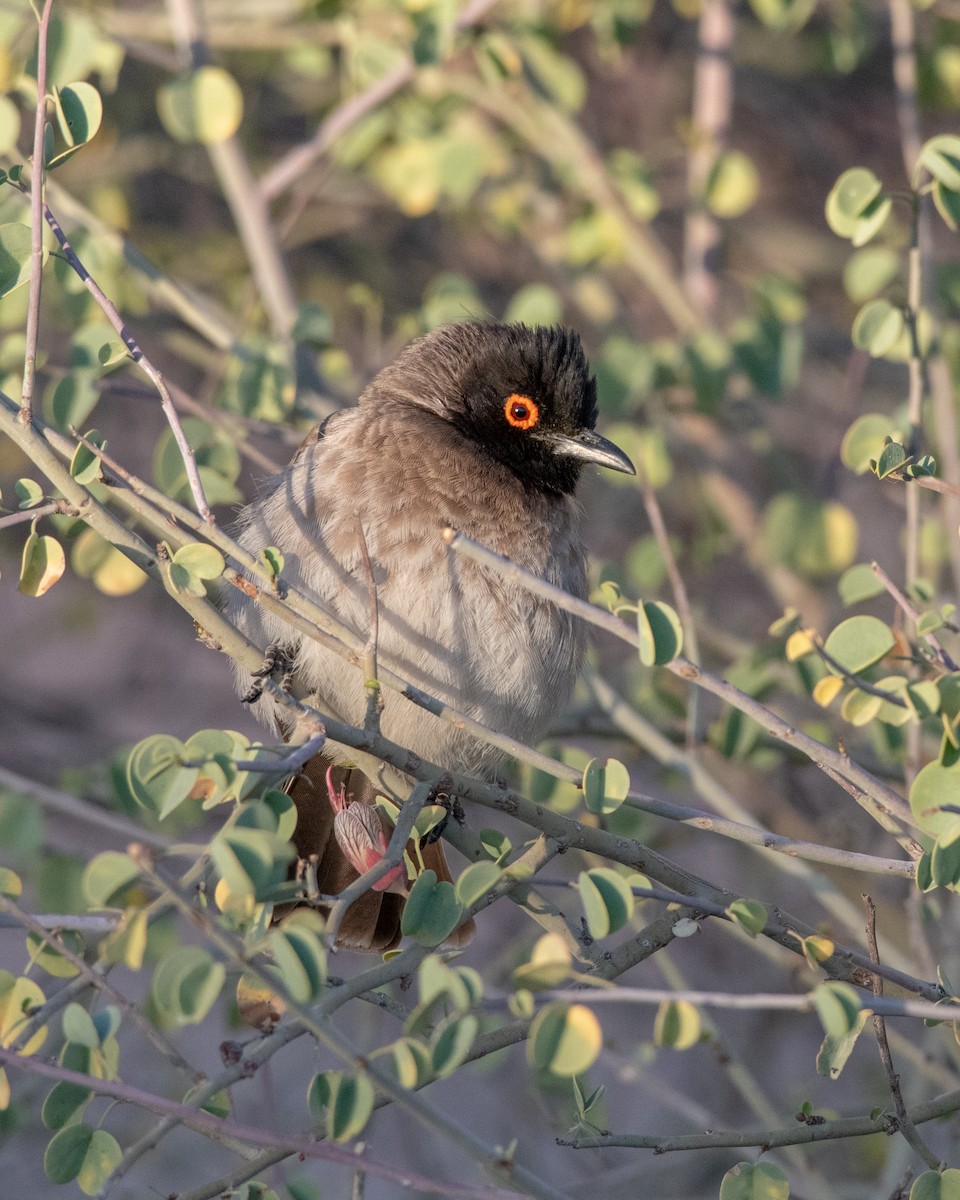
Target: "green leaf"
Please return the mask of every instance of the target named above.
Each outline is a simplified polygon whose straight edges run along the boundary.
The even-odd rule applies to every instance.
[[[84,444],[78,444],[72,458],[70,465],[70,473],[78,483],[85,486],[97,479],[102,478],[102,468],[100,458]],[[87,431],[84,436],[90,443],[100,448],[105,448],[106,440],[96,429]]]
[[[562,323],[563,315],[563,304],[561,298],[554,289],[544,284],[534,284],[525,285],[513,295],[508,305],[503,318],[505,322],[548,326]]]
[[[840,236],[847,238],[852,236],[861,217],[882,192],[882,183],[873,172],[865,168],[857,167],[845,171],[836,182],[828,195],[825,208],[827,222],[832,230]]]
[[[590,934],[598,940],[623,927],[632,917],[634,909],[634,898],[629,884],[623,876],[611,868],[598,868],[579,874],[578,887]]]
[[[859,615],[847,619],[834,628],[824,644],[825,651],[843,670],[852,675],[865,670],[880,661],[895,646],[895,639],[888,625],[873,616]]]
[[[197,946],[184,946],[176,949],[161,959],[154,972],[151,995],[165,1024],[175,1027],[202,1022],[220,994],[226,977],[224,966],[214,961],[206,951]]]
[[[471,865],[464,870],[456,881],[456,894],[463,908],[468,909],[497,884],[504,873],[494,862],[482,861]]]
[[[910,790],[910,807],[920,829],[926,834],[937,836],[948,831],[956,820],[956,814],[942,811],[943,807],[960,807],[960,764],[945,766],[936,760],[922,768],[915,778]]]
[[[105,851],[94,857],[84,868],[82,879],[82,889],[88,904],[93,908],[105,908],[127,887],[140,876],[140,869],[128,855],[117,851]]]
[[[167,735],[153,735],[138,743],[130,753],[126,766],[126,780],[131,793],[141,806],[163,818],[187,799],[198,777],[198,768],[181,766],[181,761],[185,758],[183,744],[177,739]]]
[[[675,659],[682,651],[683,633],[678,616],[672,607],[662,601],[646,601],[639,606],[637,616],[640,660],[644,666],[662,665]]]
[[[556,987],[569,978],[572,968],[570,951],[561,937],[556,934],[546,934],[539,938],[532,951],[529,962],[514,969],[512,976],[514,986],[532,991],[548,990]]]
[[[931,881],[935,886],[956,888],[960,882],[960,817],[952,813],[953,819],[952,823],[938,835],[931,852],[930,870]]]
[[[451,1016],[438,1024],[431,1039],[432,1069],[436,1078],[445,1078],[453,1074],[460,1065],[466,1060],[479,1032],[479,1019],[472,1014]]]
[[[243,96],[238,84],[229,73],[219,67],[205,66],[160,87],[157,98],[157,106],[161,121],[168,133],[176,140],[187,143],[195,142],[210,144],[227,140],[237,132],[243,115]]]
[[[659,1006],[654,1025],[654,1041],[656,1045],[684,1051],[696,1044],[700,1039],[702,1024],[699,1012],[692,1003],[682,1000],[664,1002]]]
[[[843,276],[844,287],[849,298],[855,303],[860,305],[873,298],[896,278],[900,268],[899,256],[887,246],[878,246],[859,250],[850,257],[844,269]]]
[[[463,916],[463,909],[452,883],[438,880],[435,872],[428,869],[419,875],[412,887],[401,918],[401,931],[422,946],[438,946],[457,927]]]
[[[838,582],[838,589],[841,600],[848,607],[865,601],[883,593],[884,586],[868,563],[857,563],[850,567],[843,573]]]
[[[203,581],[217,579],[225,568],[225,561],[221,553],[207,543],[190,543],[177,551],[172,557],[170,565],[170,579],[175,589],[197,597],[202,597],[207,594]]]
[[[19,502],[18,507],[22,510],[27,510],[38,505],[43,502],[45,498],[43,488],[33,480],[25,477],[17,480],[14,486],[14,490]]]
[[[260,560],[274,577],[278,576],[282,573],[284,566],[284,557],[280,550],[275,547],[270,546],[263,549],[258,556]]]
[[[555,1075],[567,1077],[583,1073],[596,1061],[602,1047],[602,1032],[594,1013],[584,1005],[567,1005],[558,1003],[548,1005],[537,1014],[532,1023],[527,1044],[527,1058],[531,1065],[541,1070],[546,1070]]]
[[[275,972],[297,1003],[309,1003],[319,995],[325,984],[327,967],[325,950],[318,933],[322,923],[314,913],[306,912],[302,914],[295,914],[269,933],[267,943],[276,963]]]
[[[172,561],[186,570],[202,579],[211,580],[219,577],[225,568],[225,561],[221,552],[209,544],[196,542],[181,547],[174,555]]]
[[[44,1171],[51,1182],[57,1184],[67,1183],[78,1177],[92,1144],[94,1129],[86,1124],[74,1124],[60,1130],[49,1142],[44,1155]]]
[[[64,1037],[69,1041],[75,1042],[90,1049],[100,1048],[101,1040],[93,1021],[87,1010],[77,1003],[70,1003],[66,1008],[63,1015],[63,1029]]]
[[[66,564],[65,555],[61,544],[51,536],[31,532],[24,545],[18,590],[24,595],[36,597],[43,596],[62,577]]]
[[[336,1142],[342,1143],[357,1137],[366,1125],[372,1112],[375,1095],[373,1087],[366,1076],[345,1074],[335,1071],[327,1071],[319,1074],[312,1079],[308,1092],[308,1108],[316,1121],[326,1116],[327,1134]]]
[[[933,189],[934,204],[942,218],[951,230],[956,231],[960,226],[960,193],[946,187],[938,180]]]
[[[927,1171],[918,1176],[912,1185],[909,1195],[909,1200],[960,1200],[960,1170],[953,1168],[947,1168],[941,1172],[935,1171]]]
[[[44,993],[36,982],[26,977],[16,977],[10,972],[0,968],[0,1046],[7,1048],[18,1038],[28,1020],[29,1011],[44,1004],[46,1000]],[[25,1056],[35,1053],[42,1045],[46,1038],[47,1026],[42,1026],[25,1045],[18,1048],[18,1053]]]
[[[858,418],[848,429],[841,444],[841,459],[846,466],[858,474],[862,474],[871,469],[871,460],[878,459],[883,449],[885,438],[894,433],[899,433],[890,417],[876,413],[867,413]]]
[[[835,1039],[842,1039],[858,1028],[861,1023],[861,1014],[863,1010],[859,995],[852,985],[837,980],[818,985],[814,991],[814,1004],[826,1034]]]
[[[851,1054],[859,1036],[872,1014],[869,1009],[862,1009],[858,1014],[853,1026],[846,1032],[840,1035],[826,1034],[816,1057],[816,1066],[818,1074],[832,1079],[838,1078]]]
[[[960,137],[948,134],[942,134],[929,139],[922,147],[918,162],[918,166],[923,166],[935,179],[952,191],[960,191]]]
[[[861,308],[854,321],[852,335],[854,345],[869,352],[872,357],[882,357],[897,343],[904,331],[905,325],[903,311],[884,299],[876,299],[869,302]]]
[[[411,1090],[427,1081],[431,1076],[433,1068],[433,1060],[431,1052],[423,1042],[413,1037],[404,1037],[370,1055],[373,1060],[383,1059],[389,1071],[399,1084],[406,1089]]]
[[[41,1118],[45,1126],[52,1130],[58,1130],[75,1120],[93,1097],[93,1091],[78,1084],[61,1081],[54,1086],[44,1101],[41,1111]]]
[[[732,150],[720,154],[715,161],[707,181],[705,198],[707,206],[713,214],[722,219],[730,219],[740,216],[755,203],[759,190],[759,174],[756,167],[749,157],[739,151]]]
[[[731,903],[726,910],[731,919],[753,938],[765,928],[769,916],[764,906],[757,901],[744,898],[739,898]]]
[[[104,1129],[95,1130],[77,1178],[80,1189],[88,1196],[94,1196],[99,1193],[107,1180],[122,1160],[123,1154],[120,1146],[114,1137]]]
[[[45,159],[47,169],[55,169],[95,136],[102,122],[103,112],[102,100],[97,89],[87,82],[81,81],[67,85],[60,89],[54,88],[53,95],[58,126],[67,148],[59,153]]]
[[[22,881],[18,875],[11,869],[6,867],[0,867],[0,895],[12,900],[16,901],[22,893]]]
[[[907,458],[906,451],[902,445],[894,441],[888,441],[884,446],[875,467],[875,473],[879,479],[883,479],[895,471],[900,470]]]
[[[29,226],[19,223],[0,224],[0,298],[9,294],[27,282],[30,276],[32,234]],[[41,261],[46,262],[46,250]]]
[[[781,1168],[769,1162],[741,1162],[732,1167],[724,1174],[719,1191],[719,1200],[788,1200],[790,1193],[789,1183],[787,1177]]]
[[[616,759],[590,759],[584,770],[582,784],[585,806],[590,813],[607,814],[614,812],[620,808],[629,792],[630,784],[629,774],[626,767]]]

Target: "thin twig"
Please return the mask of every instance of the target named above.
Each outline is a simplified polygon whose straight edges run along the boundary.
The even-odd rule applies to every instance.
[[[362,896],[403,861],[405,850],[419,814],[435,789],[435,785],[422,783],[413,788],[410,796],[401,807],[386,850],[379,861],[341,892],[330,909],[326,924],[326,936],[329,945],[334,945],[342,922],[350,905]]]
[[[31,263],[25,337],[24,369],[21,393],[20,422],[29,426],[33,416],[33,403],[39,335],[43,256],[43,221],[44,147],[46,122],[48,33],[53,0],[46,0],[39,21],[37,48],[37,106],[35,114],[30,192],[31,226]]]
[[[872,570],[889,594],[908,618],[916,625],[920,618],[921,614],[911,603],[905,594],[900,590],[878,562],[872,561],[870,565]],[[949,671],[954,672],[960,669],[952,658],[941,645],[933,632],[922,635],[924,639],[936,653],[944,667]]]
[[[673,552],[657,494],[642,468],[641,489],[645,510],[669,580],[678,616],[683,630],[688,656],[693,663],[700,663],[700,655],[696,628],[685,583]],[[686,726],[687,749],[692,752],[700,740],[700,690],[692,686],[688,691],[688,702]],[[719,0],[722,5],[727,0]]]
[[[207,524],[214,525],[215,521],[205,497],[194,454],[186,438],[170,393],[161,374],[144,352],[138,341],[124,322],[118,311],[87,270],[68,241],[59,222],[48,206],[43,204],[44,217],[60,245],[66,260],[91,294],[124,344],[134,361],[151,381],[159,394],[163,411],[180,451],[188,481],[199,513]]]
[[[0,517],[0,529],[7,528],[18,524],[36,520],[45,516],[60,513],[65,513],[76,516],[78,512],[63,501],[54,501],[31,509],[11,513],[4,517]]]
[[[122,816],[71,794],[36,781],[0,765],[0,788],[8,789],[13,793],[29,797],[38,802],[41,807],[104,831],[114,836],[125,845],[132,840],[144,842],[161,851],[168,849],[172,844],[172,839],[166,835],[142,827]]]
[[[413,80],[416,74],[416,66],[412,57],[408,57],[386,75],[361,92],[338,105],[324,120],[310,139],[281,158],[260,180],[259,190],[265,201],[273,200],[303,176],[316,160],[321,157],[343,133]],[[456,18],[453,29],[461,32],[481,22],[497,0],[470,0]]]
[[[874,1011],[873,1024],[879,1055],[887,1077],[896,1112],[898,1127],[904,1138],[918,1156],[933,1170],[940,1170],[942,1162],[928,1147],[917,1131],[907,1112],[900,1086],[900,1078],[894,1066],[887,1036],[885,1019],[881,1013]],[[876,932],[876,909],[871,897],[864,893],[862,897],[867,913],[866,935],[869,953],[876,963],[880,962]],[[875,973],[872,984],[875,1001],[883,1000],[883,978]]]
[[[275,338],[286,343],[290,339],[297,312],[296,299],[276,232],[270,219],[267,203],[261,194],[237,135],[207,143],[205,147],[235,224]],[[210,58],[206,35],[198,9],[193,0],[167,0],[170,26],[182,66],[192,72],[208,64]]]
[[[661,1153],[712,1148],[761,1147],[766,1150],[780,1147],[879,1134],[890,1135],[890,1115],[882,1112],[874,1117],[827,1119],[813,1123],[794,1124],[780,1129],[733,1131],[711,1131],[704,1133],[680,1135],[628,1135],[612,1134],[560,1143],[577,1149],[590,1149],[614,1147],[646,1148]],[[941,1119],[960,1110],[960,1088],[914,1107],[908,1112],[914,1124]]]
[[[102,967],[91,967],[82,956],[76,953],[65,944],[57,931],[47,928],[38,918],[27,912],[8,897],[0,896],[0,912],[9,915],[22,927],[34,933],[46,944],[50,946],[83,977],[87,984],[104,995],[121,1009],[124,1014],[155,1047],[165,1059],[178,1069],[189,1074],[194,1083],[203,1079],[203,1074],[185,1059],[180,1052],[141,1011],[140,1006],[130,1000],[106,980]]]
[[[680,678],[697,684],[751,717],[775,738],[798,750],[818,766],[825,762],[863,789],[892,814],[910,826],[915,825],[915,819],[906,801],[898,793],[851,760],[798,730],[762,704],[725,681],[718,679],[681,655],[662,666]],[[617,617],[539,578],[510,560],[492,551],[462,534],[448,528],[440,535],[451,549],[487,566],[531,591],[552,601],[559,607],[614,635],[635,648],[639,648],[639,636],[636,630]]]
[[[287,1136],[264,1128],[247,1126],[156,1095],[120,1081],[106,1080],[74,1071],[37,1057],[24,1058],[0,1047],[0,1060],[6,1067],[15,1067],[43,1077],[69,1083],[151,1111],[175,1116],[183,1125],[221,1141],[228,1139],[251,1143],[255,1146],[275,1146],[307,1159],[328,1161],[355,1168],[359,1158],[355,1147],[343,1147],[329,1143],[319,1143],[308,1137]],[[526,1194],[487,1186],[473,1187],[462,1184],[448,1184],[363,1157],[363,1169],[370,1175],[389,1180],[402,1189],[416,1188],[424,1192],[483,1200],[522,1200]]]

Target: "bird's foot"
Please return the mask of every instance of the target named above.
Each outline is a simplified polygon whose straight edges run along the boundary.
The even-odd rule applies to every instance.
[[[253,704],[261,698],[264,688],[263,680],[275,674],[280,674],[280,686],[286,688],[289,675],[293,667],[293,656],[290,650],[278,644],[271,644],[266,651],[263,663],[259,669],[251,672],[254,681],[248,690],[241,698],[242,704]]]

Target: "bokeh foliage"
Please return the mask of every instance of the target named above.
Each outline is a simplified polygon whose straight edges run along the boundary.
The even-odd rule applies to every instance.
[[[362,1137],[369,1151],[357,1170],[389,1191],[409,1161],[431,1178],[432,1160],[409,1152],[410,1130],[442,1140],[462,1182],[475,1162],[521,1195],[789,1196],[958,1196],[955,1133],[919,1123],[957,1112],[955,1023],[899,1022],[891,1038],[908,1108],[868,1048],[874,981],[884,974],[890,995],[956,1003],[960,848],[960,673],[955,606],[960,577],[960,447],[957,436],[960,51],[949,4],[688,0],[412,1],[81,6],[55,2],[48,32],[44,199],[69,242],[31,231],[31,150],[37,101],[37,14],[13,3],[0,12],[0,351],[3,583],[41,605],[69,572],[103,596],[97,620],[162,588],[213,642],[252,668],[260,661],[219,627],[210,599],[242,569],[303,620],[323,623],[300,597],[284,595],[282,545],[247,563],[223,530],[234,507],[318,418],[346,402],[411,337],[446,321],[482,316],[580,327],[597,373],[606,427],[640,467],[641,486],[620,479],[590,492],[596,621],[622,639],[614,655],[606,642],[544,758],[519,752],[513,825],[504,826],[493,789],[463,782],[469,823],[447,833],[470,862],[450,886],[416,861],[400,956],[343,981],[316,911],[270,919],[304,884],[288,879],[292,805],[268,773],[281,748],[220,728],[176,738],[145,697],[142,740],[100,760],[36,765],[117,848],[57,848],[53,800],[21,774],[0,789],[1,905],[22,937],[0,977],[0,1045],[58,1070],[43,1093],[0,1071],[3,1136],[54,1183],[103,1196],[134,1188],[313,1200],[338,1162],[268,1176],[273,1162]],[[253,1072],[296,1037],[314,1046],[283,1139],[218,1170],[147,1154],[176,1125],[238,1149],[231,1090],[263,1096]],[[138,1138],[113,1120],[110,1099],[150,1107],[127,1074],[151,1054],[170,1067],[161,1127]],[[198,470],[193,483],[174,430],[154,422],[153,360],[167,380]],[[43,267],[33,428],[14,415],[33,373],[29,283]],[[194,1026],[221,1042],[224,1065],[196,1072],[182,1036]],[[801,1036],[759,993],[797,994],[816,1030]],[[442,943],[469,910],[482,933],[463,959],[445,960]],[[521,1040],[527,1051],[483,1077],[483,1105],[470,1066]],[[881,971],[863,934],[862,891],[874,895]],[[751,1024],[727,1022],[729,993],[755,997]],[[388,1103],[407,1124],[392,1143],[375,1110]],[[136,340],[121,335],[83,272],[122,315]],[[457,1121],[433,1093],[459,1082]],[[647,1149],[686,1151],[668,1175]],[[219,524],[196,517],[197,478]],[[414,832],[425,836],[442,814],[426,806]],[[381,1007],[377,1024],[355,1015],[364,997]],[[820,1148],[840,1137],[843,1112],[863,1136]],[[746,1152],[721,1127],[754,1131]],[[57,912],[52,934],[31,913]]]

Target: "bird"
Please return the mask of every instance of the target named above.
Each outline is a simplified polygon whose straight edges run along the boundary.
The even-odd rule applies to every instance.
[[[582,664],[586,635],[579,621],[552,603],[448,549],[440,534],[450,526],[577,597],[587,592],[586,560],[575,493],[583,468],[591,464],[634,475],[635,468],[622,449],[596,432],[597,390],[579,335],[569,328],[469,320],[442,326],[416,339],[372,379],[354,407],[338,410],[311,431],[287,467],[239,514],[238,541],[254,556],[270,545],[282,550],[284,579],[365,639],[369,631],[371,586],[377,603],[377,659],[423,691],[497,732],[531,744],[539,740],[567,701]],[[337,895],[383,854],[390,831],[373,783],[351,761],[349,748],[329,742],[287,785],[298,812],[294,843],[299,859],[316,863],[319,895]],[[363,725],[366,700],[363,673],[326,646],[305,636],[238,588],[227,601],[227,615],[256,645],[278,647],[321,710],[354,725]],[[471,733],[392,692],[385,696],[380,729],[387,738],[447,769],[489,778],[503,754]],[[410,884],[405,867],[393,871],[346,910],[337,945],[364,951],[384,951],[399,943],[402,909]],[[442,880],[452,880],[441,843],[423,845],[421,859]],[[257,703],[258,718],[283,729],[283,711],[268,692]],[[470,919],[450,935],[446,944],[460,947],[474,934]]]

